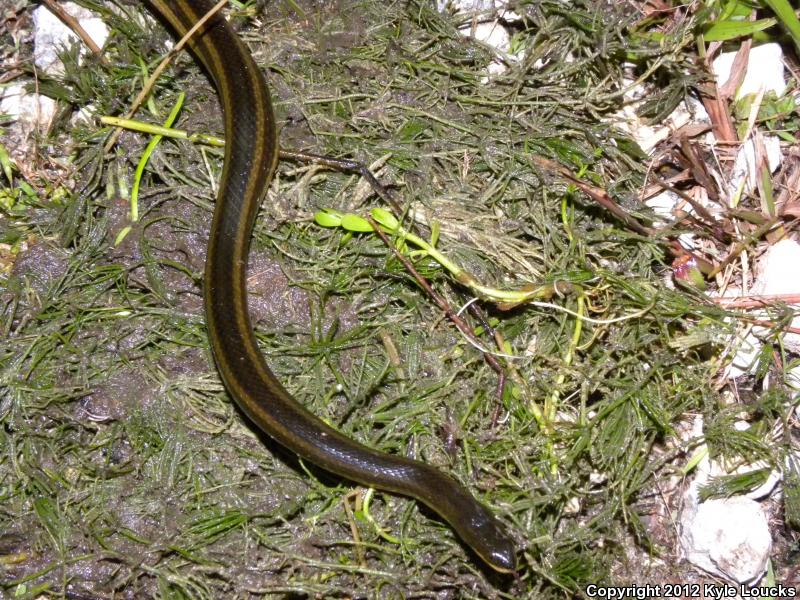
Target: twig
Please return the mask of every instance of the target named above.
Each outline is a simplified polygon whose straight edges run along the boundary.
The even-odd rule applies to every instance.
[[[403,211],[399,203],[391,192],[377,180],[367,165],[362,162],[346,159],[336,158],[298,151],[280,149],[279,155],[281,159],[321,164],[336,170],[347,172],[353,172],[365,179],[372,189],[376,192],[378,196],[392,207],[398,216],[403,215]]]
[[[530,157],[534,163],[543,168],[557,173],[575,185],[613,215],[634,231],[642,235],[650,237],[654,235],[654,230],[641,224],[640,222],[625,211],[611,198],[605,190],[587,184],[576,177],[566,168],[550,160],[536,156]]]
[[[86,46],[99,60],[105,66],[109,66],[109,63],[103,55],[102,50],[95,42],[82,26],[78,20],[67,12],[61,5],[54,0],[42,0],[48,9],[79,37]]]
[[[711,298],[711,301],[725,308],[758,308],[772,306],[778,304],[800,304],[800,294],[775,294],[773,295],[752,295],[744,296]]]
[[[130,119],[149,95],[155,83],[172,60],[183,48],[197,31],[205,25],[207,21],[215,15],[227,4],[228,0],[219,0],[179,41],[156,68],[146,82],[142,89],[132,103],[131,108],[125,118]],[[122,128],[117,128],[111,136],[109,140],[104,147],[104,152],[109,152],[113,147],[121,134]]]
[[[469,302],[466,309],[472,314],[473,318],[477,319],[486,332],[488,336],[495,340],[495,344],[502,353],[504,349],[502,334],[493,328],[484,314],[477,302]],[[498,371],[498,379],[495,391],[495,396],[497,401],[491,417],[491,427],[495,429],[500,418],[502,407],[502,398],[505,387],[506,379],[506,374],[504,370]],[[510,368],[515,369],[512,365]]]
[[[366,217],[377,234],[419,284],[428,294],[445,314],[471,343],[480,349],[481,345],[470,326],[451,308],[449,304],[419,273],[407,257],[400,253],[377,222],[371,217]],[[493,354],[483,352],[484,358],[493,370],[499,374],[504,370]]]

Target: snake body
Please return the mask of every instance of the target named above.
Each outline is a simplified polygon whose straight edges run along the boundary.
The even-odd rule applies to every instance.
[[[436,511],[487,564],[502,573],[516,570],[515,546],[493,514],[453,478],[422,462],[379,452],[348,438],[316,417],[295,400],[269,369],[258,347],[249,317],[246,287],[247,264],[252,231],[261,201],[275,171],[278,155],[276,126],[266,81],[247,49],[219,12],[191,37],[189,46],[216,86],[224,114],[225,150],[224,165],[211,228],[205,271],[204,296],[208,334],[218,369],[231,396],[252,422],[283,446],[328,471],[362,484],[415,498]],[[146,4],[178,36],[182,36],[213,7],[208,0],[147,0]]]

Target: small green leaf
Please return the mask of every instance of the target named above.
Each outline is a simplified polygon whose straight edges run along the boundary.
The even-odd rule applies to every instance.
[[[13,186],[13,177],[12,172],[13,164],[6,149],[4,145],[0,143],[0,167],[2,167],[3,172],[8,180],[9,184]]]
[[[7,211],[10,211],[16,203],[18,199],[19,194],[18,190],[7,188],[0,188],[0,209]]]
[[[317,224],[323,227],[339,227],[342,223],[342,214],[337,211],[330,209],[326,209],[321,211],[317,211],[314,215],[314,219]]]
[[[349,231],[358,232],[372,232],[373,229],[369,222],[364,218],[358,215],[350,213],[348,213],[341,216],[341,226]]]
[[[373,219],[390,231],[395,231],[399,227],[399,223],[392,213],[385,209],[380,208],[376,208],[371,211]]]
[[[698,448],[693,455],[686,464],[680,471],[685,475],[691,472],[708,454],[708,448],[705,446]]]
[[[741,2],[737,0],[724,3],[722,12],[719,16],[718,20],[728,20],[732,17],[740,17],[744,18],[748,17],[753,10],[754,7],[748,2]]]
[[[796,15],[790,3],[786,0],[764,0],[765,3],[773,10],[780,20],[783,26],[788,30],[794,41],[797,48],[800,48],[800,21]]]
[[[736,38],[749,36],[757,32],[762,31],[776,24],[777,20],[772,18],[753,21],[718,21],[714,23],[705,31],[704,36],[705,41],[724,41],[731,40]]]
[[[436,247],[439,239],[440,231],[441,227],[439,221],[433,221],[431,228],[431,246]]]
[[[115,239],[114,246],[116,247],[120,245],[130,232],[131,230],[131,226],[126,226],[119,232]]]
[[[34,188],[26,182],[22,180],[19,180],[17,185],[28,198],[35,199],[37,198],[37,194]]]

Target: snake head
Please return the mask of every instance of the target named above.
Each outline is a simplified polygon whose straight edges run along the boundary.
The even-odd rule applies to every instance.
[[[462,538],[488,565],[498,572],[507,573],[515,572],[518,567],[515,544],[502,525],[492,513],[481,504],[476,502],[465,524],[467,527],[457,530]]]

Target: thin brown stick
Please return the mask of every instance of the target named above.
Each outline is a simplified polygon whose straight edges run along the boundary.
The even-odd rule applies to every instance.
[[[751,295],[743,296],[710,298],[713,302],[725,308],[759,308],[773,306],[780,304],[800,304],[800,294],[776,294],[774,295]]]
[[[648,237],[655,235],[654,230],[641,224],[640,222],[624,210],[611,198],[605,190],[587,184],[576,177],[566,168],[552,161],[541,157],[534,156],[530,158],[534,163],[543,168],[557,173],[578,187],[614,216],[635,232]]]
[[[343,159],[292,150],[280,149],[278,156],[282,159],[310,163],[321,164],[336,170],[357,174],[364,178],[381,199],[388,203],[399,216],[403,214],[400,204],[391,192],[377,180],[367,165],[361,162],[347,159]]]
[[[146,82],[141,90],[132,103],[131,108],[125,118],[129,119],[132,118],[149,95],[156,82],[166,68],[176,55],[180,53],[186,44],[199,29],[203,27],[208,20],[218,12],[227,4],[228,0],[219,0],[179,41],[156,68]],[[110,137],[104,148],[104,152],[109,152],[116,143],[123,129],[119,126]]]
[[[102,54],[102,50],[95,42],[82,26],[78,20],[67,12],[61,5],[54,0],[42,0],[48,9],[79,37],[84,44],[100,61],[105,66],[109,66],[108,62]]]
[[[365,554],[354,515],[349,503],[352,498],[355,504],[360,504],[361,493],[360,489],[356,489],[345,495],[343,499],[343,504],[347,517],[353,539],[358,564],[364,567],[366,564]]]
[[[474,346],[482,349],[482,345],[475,335],[472,329],[452,308],[444,297],[435,290],[419,273],[411,262],[401,253],[397,249],[377,222],[368,215],[367,219],[376,233],[408,271],[445,314]],[[487,352],[483,352],[483,357],[494,371],[502,374],[503,368],[494,356]]]
[[[772,321],[740,316],[737,319],[745,321],[754,325],[768,329],[777,329],[785,333],[800,334],[800,328],[789,326],[781,326],[773,321]]]
[[[749,248],[751,240],[758,240],[780,224],[777,219],[771,219],[760,226],[748,236],[748,240],[736,243],[725,258],[714,267],[711,272],[706,274],[708,279],[710,279],[715,276],[724,269],[727,265],[731,263],[743,252]]]
[[[502,334],[491,326],[483,311],[477,302],[469,302],[468,306],[468,310],[472,315],[481,325],[487,333],[487,337],[491,337],[495,342],[497,348],[503,351],[503,341]],[[495,389],[495,396],[496,400],[495,407],[492,413],[491,422],[492,429],[496,428],[499,421],[503,405],[502,399],[505,388],[507,376],[505,370],[498,371],[498,380]],[[513,370],[513,364],[508,367]]]

